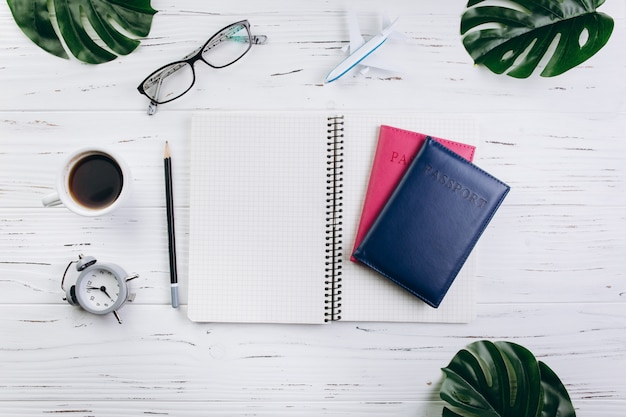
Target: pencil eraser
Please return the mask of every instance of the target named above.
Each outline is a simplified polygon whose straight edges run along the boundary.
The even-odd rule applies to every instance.
[[[171,288],[171,300],[172,306],[173,308],[177,308],[179,307],[178,294],[178,286],[176,285],[172,285]]]

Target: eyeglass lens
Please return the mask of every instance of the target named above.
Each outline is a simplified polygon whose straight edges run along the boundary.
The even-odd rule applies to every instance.
[[[155,102],[161,104],[175,99],[186,93],[192,86],[195,80],[193,64],[199,58],[214,68],[221,68],[233,63],[243,56],[251,47],[251,37],[247,24],[237,23],[224,29],[212,37],[202,48],[199,55],[188,61],[179,61],[168,65],[154,72],[143,82],[143,90],[148,97]]]
[[[214,67],[219,68],[226,66],[234,62],[243,56],[251,48],[250,34],[246,25],[239,23],[224,29],[209,40],[202,50],[202,58],[205,62]]]

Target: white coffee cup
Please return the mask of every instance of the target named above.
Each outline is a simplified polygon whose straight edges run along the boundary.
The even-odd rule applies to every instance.
[[[56,192],[47,195],[42,200],[43,206],[50,207],[62,204],[73,212],[85,216],[97,216],[107,214],[119,207],[130,196],[132,180],[130,169],[122,159],[112,151],[97,147],[90,147],[75,151],[66,158],[57,177],[56,184]]]

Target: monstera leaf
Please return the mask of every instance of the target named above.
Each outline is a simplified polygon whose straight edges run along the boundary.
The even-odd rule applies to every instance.
[[[512,68],[507,74],[517,78],[527,78],[535,69],[543,57],[552,54],[541,74],[544,78],[559,75],[587,60],[597,52],[609,41],[614,25],[613,19],[608,15],[595,11],[605,0],[509,0],[505,3],[511,7],[495,5],[491,2],[487,5],[478,5],[485,0],[469,0],[466,11],[462,15],[460,28],[465,48],[477,64],[482,64],[498,75]],[[551,46],[554,42],[558,42],[552,53]]]
[[[59,57],[69,58],[55,28],[55,24],[69,51],[78,59],[84,62],[95,64],[111,61],[119,55],[129,54],[139,45],[139,41],[126,35],[122,31],[137,37],[144,37],[149,33],[153,16],[156,12],[150,5],[150,0],[7,0],[15,21],[22,30],[29,38],[43,49]]]
[[[445,376],[440,392],[440,397],[447,402],[450,408],[444,407],[442,417],[575,417],[575,412],[566,389],[553,371],[542,362],[536,360],[533,354],[522,346],[508,342],[477,341],[457,353],[448,366],[442,369]]]

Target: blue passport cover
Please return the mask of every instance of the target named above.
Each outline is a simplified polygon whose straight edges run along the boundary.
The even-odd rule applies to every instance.
[[[413,161],[376,220],[353,255],[358,260],[406,289],[433,307],[438,307],[479,238],[509,191],[510,187],[428,137],[421,150]]]

